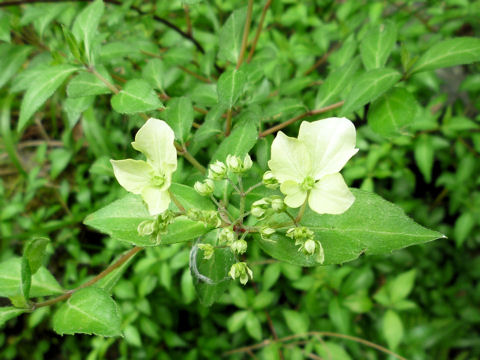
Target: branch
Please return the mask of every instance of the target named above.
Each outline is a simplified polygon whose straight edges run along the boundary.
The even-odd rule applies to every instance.
[[[255,36],[253,41],[251,47],[247,60],[247,63],[250,63],[258,41],[262,30],[264,21],[267,11],[271,4],[272,0],[267,0],[267,1],[263,9],[261,16]]]
[[[259,137],[264,137],[277,131],[280,130],[297,121],[307,117],[323,113],[341,107],[345,101],[341,101],[325,107],[320,109],[308,111],[307,112],[297,116],[277,125],[270,128],[262,132],[260,132]]]
[[[247,13],[246,18],[245,24],[242,41],[241,48],[238,60],[237,61],[236,69],[238,70],[243,62],[243,61],[245,54],[248,41],[248,37],[252,18],[253,4],[253,0],[249,0],[248,3]]]
[[[42,302],[37,303],[33,303],[31,310],[34,310],[41,307],[49,306],[68,299],[77,291],[90,286],[94,284],[118,268],[137,253],[143,249],[143,247],[136,246],[130,250],[119,258],[116,262],[112,264],[99,274],[90,280],[74,289],[68,291],[64,294],[52,299]]]

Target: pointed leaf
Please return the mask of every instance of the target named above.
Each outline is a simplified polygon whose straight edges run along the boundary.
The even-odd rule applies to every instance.
[[[212,163],[216,160],[225,161],[228,154],[244,156],[252,149],[255,144],[258,137],[258,131],[254,121],[250,119],[248,119],[240,123],[234,128],[232,132],[220,145],[217,149],[212,158]]]
[[[143,112],[155,110],[164,106],[151,86],[143,79],[135,79],[127,82],[122,90],[111,98],[111,105],[114,110],[120,113],[132,114],[133,113]]]
[[[50,242],[49,238],[39,237],[31,240],[27,243],[24,250],[23,257],[28,261],[29,265],[32,275],[35,274],[42,265],[46,254],[46,247]]]
[[[22,65],[25,61],[33,48],[29,46],[20,45],[4,44],[0,44],[0,54],[2,54],[0,57],[0,88],[4,86],[7,82],[17,71]]]
[[[54,331],[61,335],[82,333],[85,334],[92,334],[109,337],[114,336],[120,336],[121,320],[118,307],[115,302],[106,291],[95,287],[87,287],[76,292],[58,309],[53,318],[53,325]]]
[[[229,70],[223,73],[218,80],[217,88],[218,100],[219,104],[224,106],[228,108],[232,108],[236,102],[243,93],[247,80],[245,73],[241,70],[233,69],[234,70]]]
[[[366,69],[369,70],[383,67],[395,45],[397,34],[396,25],[392,22],[388,21],[381,24],[376,24],[365,36],[360,45],[360,51],[363,63]]]
[[[246,17],[246,7],[233,11],[220,30],[219,35],[219,58],[225,60],[229,61],[232,63],[236,63],[240,53],[242,38]]]
[[[112,92],[105,84],[105,83],[98,79],[93,73],[83,72],[78,75],[71,80],[68,85],[67,89],[67,93],[69,97],[74,98],[95,95],[108,94]],[[112,82],[110,76],[104,67],[99,67],[97,70],[101,75],[109,81]]]
[[[194,112],[191,100],[187,97],[171,98],[165,111],[165,119],[174,131],[175,137],[183,143],[188,139],[190,133],[194,118]]]
[[[93,44],[97,29],[104,11],[104,5],[102,0],[97,0],[85,7],[82,11],[77,17],[75,21],[73,26],[72,31],[78,41],[83,41],[86,53],[90,64],[93,64],[92,45]]]
[[[382,325],[383,331],[383,335],[387,341],[389,349],[395,350],[398,346],[402,340],[404,335],[404,329],[403,324],[399,316],[395,311],[391,310],[387,310],[383,318]]]
[[[26,310],[13,307],[0,307],[0,328],[9,320],[18,316],[26,312]]]

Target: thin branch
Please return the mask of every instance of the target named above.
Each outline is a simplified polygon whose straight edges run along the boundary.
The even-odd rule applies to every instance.
[[[241,47],[239,57],[237,61],[236,69],[239,69],[243,62],[248,42],[248,37],[252,18],[253,4],[253,0],[248,0],[248,3],[246,19],[244,29]]]
[[[255,36],[253,41],[251,47],[249,54],[247,58],[247,63],[250,63],[261,33],[262,31],[263,25],[267,11],[271,4],[272,0],[267,0],[267,1],[263,9],[261,16]]]
[[[308,75],[320,66],[326,62],[328,58],[331,54],[333,52],[337,49],[339,48],[339,44],[336,44],[326,53],[314,64],[304,73],[304,77]]]
[[[185,16],[187,25],[187,31],[186,31],[189,36],[192,36],[192,25],[190,17],[190,13],[189,6],[185,4],[183,6],[185,12]]]
[[[137,253],[143,249],[143,247],[136,246],[123,255],[114,263],[90,280],[72,290],[67,291],[66,293],[55,298],[42,302],[32,304],[32,311],[36,309],[41,307],[50,306],[57,303],[68,299],[77,291],[90,286],[94,284],[118,268]]]
[[[120,91],[115,85],[111,83],[99,73],[98,72],[94,67],[90,67],[86,69],[90,72],[107,86],[114,94],[118,94]]]
[[[193,76],[199,80],[207,83],[211,83],[210,79],[209,79],[198,74],[194,72],[183,66],[179,65],[178,64],[178,68],[179,68],[183,71]]]
[[[183,147],[177,143],[174,143],[178,153],[183,156],[184,156],[187,161],[188,161],[197,169],[203,174],[207,173],[206,172],[206,168],[192,156],[184,146]]]
[[[297,116],[277,125],[270,128],[262,132],[260,132],[259,137],[264,137],[275,132],[284,128],[297,121],[310,116],[321,114],[340,107],[343,105],[344,101],[341,101],[325,107],[320,109],[308,111],[307,112]]]

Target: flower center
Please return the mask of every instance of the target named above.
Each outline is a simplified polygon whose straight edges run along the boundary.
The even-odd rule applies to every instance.
[[[312,177],[309,176],[305,178],[300,186],[303,191],[308,191],[312,189],[314,187],[315,181]]]
[[[166,182],[166,178],[165,175],[156,173],[158,174],[154,174],[151,178],[151,182],[153,186],[158,187],[160,188],[164,186]]]

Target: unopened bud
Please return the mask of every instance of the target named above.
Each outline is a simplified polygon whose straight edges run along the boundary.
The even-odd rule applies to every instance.
[[[241,254],[245,253],[247,250],[248,245],[246,241],[242,239],[243,240],[237,240],[233,242],[230,246],[232,251],[235,253],[240,255]]]
[[[306,241],[310,239],[313,240],[314,238],[314,232],[309,229],[305,227],[301,226],[299,227],[293,227],[287,230],[286,235],[286,236],[291,238],[303,244]]]
[[[215,180],[222,180],[226,178],[227,170],[227,169],[226,165],[222,162],[218,160],[209,166],[208,178]]]
[[[144,236],[151,235],[154,233],[156,225],[156,220],[144,220],[146,221],[142,221],[137,227],[137,231],[140,236]]]
[[[260,230],[260,235],[263,240],[270,240],[271,236],[275,233],[275,229],[267,227],[265,227]]]
[[[316,242],[314,240],[310,239],[306,241],[305,240],[304,246],[303,244],[304,250],[307,254],[311,255],[315,253],[316,246]]]
[[[194,188],[197,192],[198,193],[203,196],[208,196],[212,194],[214,190],[214,183],[212,180],[207,178],[202,182],[198,181],[194,184]]]
[[[254,202],[251,207],[251,214],[256,217],[258,218],[262,218],[270,207],[270,203],[267,198],[263,198]]]
[[[276,179],[271,171],[268,171],[264,173],[262,180],[263,184],[268,188],[273,189],[275,189],[279,187],[279,183],[277,179]]]
[[[201,210],[193,208],[187,210],[186,216],[191,220],[203,222],[205,226],[218,227],[221,225],[221,221],[218,215],[218,212],[214,210]]]
[[[233,243],[235,241],[236,237],[235,233],[231,227],[225,227],[220,230],[218,234],[218,240],[220,244],[224,244],[229,245]]]
[[[239,156],[232,155],[228,155],[226,159],[226,163],[229,170],[235,173],[240,173],[244,172],[248,170],[252,167],[253,164],[250,156],[248,154],[244,157],[243,161]]]
[[[214,252],[214,247],[210,244],[199,244],[198,247],[200,249],[203,251],[203,257],[205,260],[209,260],[213,256]]]
[[[278,213],[286,210],[286,206],[282,197],[278,196],[272,196],[271,199],[271,206],[274,211]]]
[[[253,278],[253,272],[248,267],[246,263],[244,262],[238,262],[240,263],[233,264],[229,272],[229,276],[234,280],[237,278],[239,278],[241,284],[244,285],[248,282],[249,276],[252,280]]]

